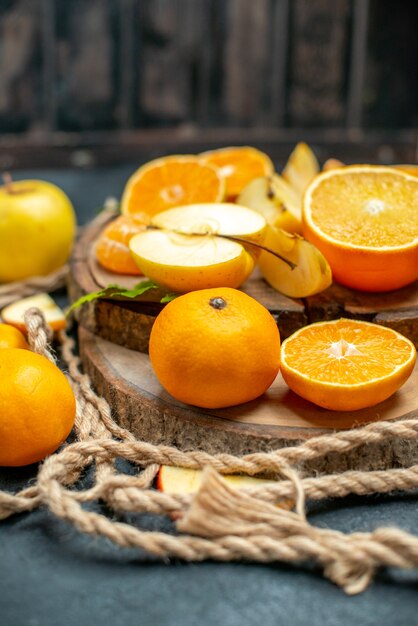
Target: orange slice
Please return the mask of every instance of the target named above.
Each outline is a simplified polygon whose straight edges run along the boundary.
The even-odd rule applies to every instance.
[[[128,216],[119,216],[104,228],[97,241],[95,250],[97,259],[102,266],[109,271],[121,274],[134,275],[141,275],[141,272],[135,263],[129,249],[129,242],[133,236],[145,230],[146,228],[145,224],[134,220]]]
[[[130,177],[124,191],[121,202],[121,214],[133,216],[140,214],[145,214],[150,216],[170,208],[183,205],[208,202],[218,202],[223,199],[225,184],[215,167],[204,163],[194,156],[181,156],[173,155],[154,160],[141,167]]]
[[[247,184],[252,180],[259,177],[272,175],[274,172],[274,166],[271,160],[266,154],[255,148],[254,147],[228,147],[202,153],[199,156],[201,162],[216,166],[226,183],[226,194],[227,200],[231,201],[235,200]]]
[[[354,289],[377,292],[397,289],[414,281],[418,276],[418,179],[393,168],[367,165],[354,165],[325,172],[316,177],[306,191],[303,204],[303,235],[320,249],[329,262],[335,280]]]
[[[324,408],[339,411],[347,411],[365,408],[386,400],[404,384],[413,370],[416,358],[416,350],[411,341],[392,329],[367,322],[344,319],[315,323],[300,329],[283,342],[281,350],[281,369],[284,380],[293,391],[308,400]]]

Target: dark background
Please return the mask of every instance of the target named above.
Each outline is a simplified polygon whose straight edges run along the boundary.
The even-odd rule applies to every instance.
[[[163,153],[201,150],[230,144],[251,144],[266,149],[280,170],[296,140],[309,140],[321,161],[333,155],[349,162],[417,162],[418,80],[417,2],[401,0],[0,0],[0,169],[11,169],[17,178],[44,178],[61,186],[76,206],[79,224],[89,222],[108,195],[119,197],[129,174],[142,162]],[[349,597],[321,576],[321,572],[311,566],[161,562],[138,551],[118,549],[105,540],[84,536],[43,509],[0,522],[0,626],[136,626],[249,626],[254,624],[304,626],[406,626],[418,624],[417,572],[382,570],[371,588],[359,596]],[[345,531],[369,531],[380,526],[395,526],[417,533],[417,493],[363,498],[352,497],[311,506],[311,522]],[[0,469],[0,488],[15,491],[31,483],[36,476],[36,466],[19,469]],[[146,529],[171,530],[170,524],[160,518],[141,516],[140,522]],[[64,294],[54,294],[63,303]]]
[[[415,162],[417,158],[418,86],[418,3],[410,0],[0,0],[0,168],[33,167],[33,164],[84,167],[138,161],[170,151],[197,150],[205,147],[251,143],[267,149],[273,158],[284,159],[293,143],[302,138],[311,142],[321,158],[340,156],[350,161]]]

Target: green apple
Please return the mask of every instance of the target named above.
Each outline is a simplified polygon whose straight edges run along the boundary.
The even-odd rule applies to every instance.
[[[0,187],[0,283],[22,280],[32,276],[49,274],[64,264],[69,258],[76,230],[76,222],[74,210],[70,201],[62,190],[49,182],[38,180],[25,180],[8,183]]]

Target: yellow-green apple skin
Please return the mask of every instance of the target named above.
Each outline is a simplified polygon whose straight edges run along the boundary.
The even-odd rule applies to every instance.
[[[24,180],[11,183],[0,187],[0,283],[23,280],[32,276],[49,274],[63,265],[69,259],[76,231],[76,220],[73,207],[69,199],[61,189],[49,182],[38,180]]]

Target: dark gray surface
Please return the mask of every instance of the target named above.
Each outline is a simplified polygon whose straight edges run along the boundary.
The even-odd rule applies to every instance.
[[[361,595],[349,597],[321,576],[318,569],[308,566],[297,568],[280,564],[274,565],[161,562],[138,551],[119,549],[106,540],[84,536],[43,509],[32,513],[13,517],[0,523],[0,626],[86,626],[92,624],[115,626],[215,625],[220,626],[280,625],[293,626],[336,626],[355,625],[406,626],[418,624],[418,572],[382,571],[371,588]],[[311,507],[311,523],[348,532],[357,530],[366,531],[382,526],[397,526],[417,533],[418,493],[383,497],[349,498]],[[77,209],[80,223],[88,222],[107,195],[119,196],[127,177],[135,167],[127,166],[97,171],[44,171],[20,172],[16,178],[34,177],[47,179],[58,184],[69,194]],[[16,490],[30,484],[36,475],[36,466],[18,469],[0,468],[0,489]],[[131,520],[149,529],[170,530],[170,523],[158,517],[142,516]]]

